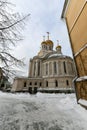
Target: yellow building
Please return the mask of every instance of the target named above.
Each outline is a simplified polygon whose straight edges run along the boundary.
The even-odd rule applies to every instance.
[[[77,74],[77,79],[75,81],[75,86],[76,90],[77,100],[82,99],[83,99],[87,100],[87,0],[65,0],[65,2],[62,14],[62,18],[65,18],[66,23],[68,30],[68,32],[70,40],[72,50],[74,58],[76,64]]]

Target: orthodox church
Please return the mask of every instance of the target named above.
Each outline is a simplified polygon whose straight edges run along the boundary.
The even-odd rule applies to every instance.
[[[29,66],[29,70],[28,77],[15,77],[12,88],[11,92],[27,91],[31,92],[33,90],[35,91],[37,89],[53,89],[68,88],[72,88],[72,81],[75,77],[75,68],[73,60],[70,56],[67,56],[63,55],[61,50],[62,48],[59,44],[56,46],[56,50],[53,50],[53,48],[54,44],[52,40],[49,39],[49,31],[48,33],[47,39],[46,41],[44,37],[44,39],[41,43],[41,49],[37,55],[30,59]]]

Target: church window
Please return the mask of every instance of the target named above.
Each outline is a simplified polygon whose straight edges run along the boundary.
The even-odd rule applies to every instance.
[[[59,81],[55,80],[55,87],[58,87],[58,82]]]
[[[34,75],[35,77],[36,65],[36,61],[34,64]]]
[[[32,82],[30,82],[30,85],[32,85]]]
[[[62,73],[61,65],[61,61],[58,61],[58,72],[60,76]]]
[[[42,83],[40,81],[40,86],[42,86]]]
[[[71,62],[70,64],[71,68],[70,66],[71,70],[71,75],[73,72],[73,66]]]
[[[69,81],[67,79],[66,81],[66,85],[68,86],[69,85]]]
[[[44,63],[42,69],[43,67],[42,72],[42,74],[45,75],[45,70],[44,72],[45,68],[45,64]]]
[[[4,83],[2,83],[1,86],[1,88],[4,87]]]
[[[57,69],[56,62],[54,62],[54,74],[58,73],[57,72]]]
[[[51,50],[51,46],[49,46],[49,50]]]
[[[46,81],[46,87],[48,87],[48,81]]]
[[[66,65],[64,60],[63,64],[64,68],[64,72],[66,73]]]
[[[40,74],[40,60],[38,63],[38,77]]]
[[[46,62],[46,75],[48,75],[48,64]]]
[[[24,82],[24,86],[25,88],[27,84],[25,83],[27,82]]]
[[[46,49],[47,51],[47,47],[46,45]]]
[[[51,76],[52,72],[52,62],[50,62],[49,65],[49,73]]]
[[[37,82],[35,82],[35,85],[37,85]]]

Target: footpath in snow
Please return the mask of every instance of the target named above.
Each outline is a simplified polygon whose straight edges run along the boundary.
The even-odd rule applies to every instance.
[[[86,110],[78,104],[77,105],[76,99],[74,94],[46,94],[38,93],[35,95],[30,95],[29,93],[21,94],[12,94],[8,93],[8,94],[0,92],[0,130],[87,130],[87,110]]]

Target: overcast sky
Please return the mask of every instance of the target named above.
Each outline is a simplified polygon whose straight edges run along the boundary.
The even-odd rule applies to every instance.
[[[47,40],[47,36],[46,32],[50,32],[50,38],[54,43],[54,50],[57,44],[57,40],[59,40],[59,42],[62,47],[62,51],[64,55],[67,55],[72,56],[72,54],[68,37],[67,29],[64,21],[62,20],[61,19],[61,14],[64,2],[64,0],[11,0],[13,4],[14,3],[16,5],[15,10],[19,12],[20,13],[26,14],[30,13],[31,15],[29,19],[26,23],[26,25],[25,29],[23,33],[24,37],[24,40],[18,43],[18,45],[15,49],[15,56],[19,57],[20,58],[25,57],[25,59],[26,67],[24,68],[26,76],[27,76],[28,68],[29,59],[36,55],[37,55],[38,51],[39,52],[42,40],[43,40],[43,36],[45,35]]]

